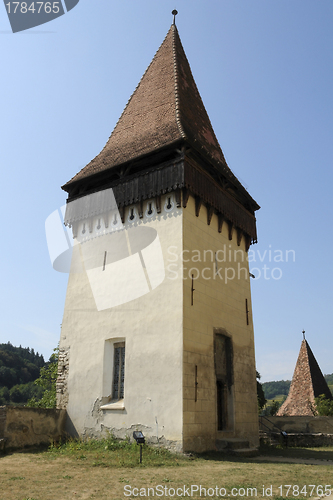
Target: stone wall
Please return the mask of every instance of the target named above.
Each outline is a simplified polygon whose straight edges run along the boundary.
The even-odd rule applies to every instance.
[[[288,447],[325,447],[333,445],[333,434],[318,433],[302,434],[295,434],[291,433],[287,435],[287,439],[286,443]]]
[[[279,429],[288,433],[318,433],[333,434],[333,417],[317,416],[318,417],[310,416],[278,416],[274,417],[269,417],[266,419],[260,418],[260,423],[263,422],[263,426],[260,426],[263,431],[267,430],[265,426],[269,426],[271,430],[277,430]]]
[[[3,414],[5,414],[5,419],[3,432],[3,436],[6,440],[6,448],[20,448],[33,445],[48,444],[53,441],[59,440],[63,433],[66,417],[66,410],[34,408],[7,406],[0,408],[0,422],[3,422]]]
[[[67,409],[69,395],[68,394],[68,383],[69,361],[69,349],[61,348],[59,350],[58,371],[58,375],[56,384],[57,402],[57,408],[62,409]]]

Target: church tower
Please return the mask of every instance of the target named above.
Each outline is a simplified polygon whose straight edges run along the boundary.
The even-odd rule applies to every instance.
[[[118,437],[132,436],[133,430],[142,430],[148,441],[179,450],[199,452],[225,446],[228,440],[247,440],[253,447],[259,444],[254,342],[249,270],[247,256],[249,246],[257,241],[255,212],[259,207],[228,167],[197,88],[174,22],[128,102],[105,147],[91,162],[62,187],[68,194],[65,223],[72,230],[73,252],[62,326],[57,389],[58,408],[67,408],[70,433],[97,437],[109,430]]]

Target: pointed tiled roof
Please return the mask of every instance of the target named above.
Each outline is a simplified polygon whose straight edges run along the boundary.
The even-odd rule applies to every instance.
[[[313,415],[311,408],[315,403],[315,398],[322,394],[331,399],[332,397],[330,390],[310,347],[305,339],[302,342],[288,396],[286,400],[282,405],[277,413],[278,416],[286,415],[288,416],[305,415]]]
[[[161,150],[178,142],[184,141],[208,160],[212,165],[250,198],[248,194],[228,167],[197,88],[177,30],[176,26],[173,24],[129,101],[103,150],[85,167],[62,187],[68,192],[71,185],[107,171],[125,163],[153,152]]]

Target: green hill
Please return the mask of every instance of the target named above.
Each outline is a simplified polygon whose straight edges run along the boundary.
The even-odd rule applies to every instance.
[[[267,400],[273,400],[282,399],[283,396],[287,396],[288,394],[291,382],[290,380],[282,380],[280,381],[276,381],[266,382],[262,383],[264,393]],[[333,374],[328,375],[324,375],[326,381],[333,395]]]
[[[324,375],[325,379],[332,394],[333,396],[333,374],[329,374],[331,375]]]
[[[42,355],[35,353],[34,349],[13,346],[9,341],[7,344],[0,344],[0,405],[9,404],[23,404],[29,399],[34,396],[38,399],[43,391],[40,387],[35,386],[33,382],[39,377],[40,368],[46,364]]]
[[[280,381],[277,381],[265,382],[262,384],[266,399],[269,400],[276,399],[277,396],[281,396],[285,395],[286,396],[288,394],[291,382],[290,380],[284,380]]]

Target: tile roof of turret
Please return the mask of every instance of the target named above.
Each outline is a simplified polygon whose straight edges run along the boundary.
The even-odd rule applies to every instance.
[[[254,204],[257,210],[259,207],[231,171],[227,164],[196,85],[175,24],[172,24],[164,40],[128,102],[109,139],[102,151],[85,167],[63,186],[64,190],[69,191],[71,185],[107,171],[127,162],[167,147],[180,141],[184,141],[195,150],[208,159],[214,168],[240,189]]]
[[[278,416],[286,415],[290,416],[303,415],[313,415],[312,408],[315,404],[315,398],[323,394],[328,398],[332,398],[330,390],[318,364],[310,347],[305,338],[302,342],[299,354],[295,368],[289,392],[287,398],[280,408],[277,413]]]

